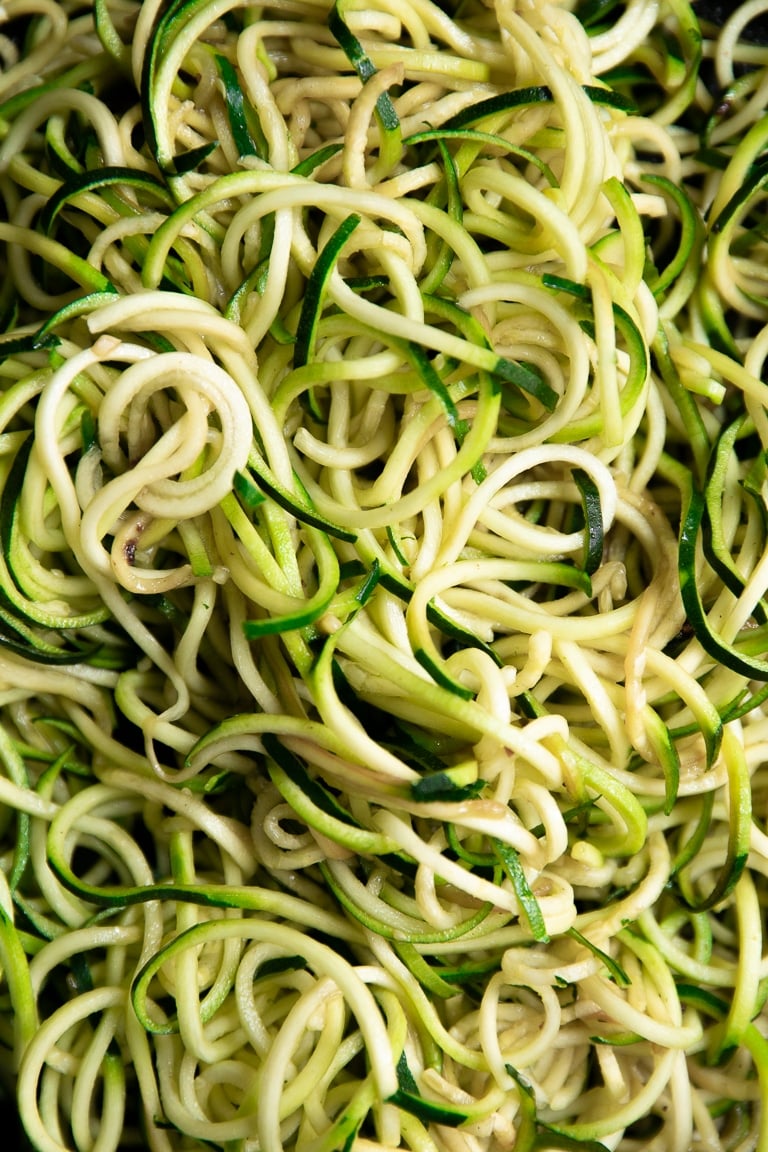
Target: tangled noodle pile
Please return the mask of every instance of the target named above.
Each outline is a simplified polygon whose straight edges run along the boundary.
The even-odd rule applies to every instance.
[[[0,42],[0,1079],[36,1152],[223,1149],[227,1152],[451,1152],[768,1150],[768,965],[763,946],[768,870],[768,387],[762,378],[768,347],[768,50],[759,43],[765,0],[743,2],[720,27],[683,0],[336,0],[5,1]]]

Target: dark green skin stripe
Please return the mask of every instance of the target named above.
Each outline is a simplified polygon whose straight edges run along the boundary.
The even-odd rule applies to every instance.
[[[618,987],[625,988],[629,986],[631,982],[626,972],[615,960],[575,929],[573,926],[565,933],[586,948],[601,960]]]
[[[427,606],[426,611],[427,619],[445,634],[458,642],[464,647],[477,648],[489,656],[498,667],[503,667],[503,662],[493,648],[484,642],[472,633],[455,623],[431,602]],[[407,599],[410,599],[411,592],[409,588]]]
[[[543,943],[548,942],[549,938],[539,904],[527,881],[517,851],[510,845],[493,838],[492,843],[494,851],[501,862],[511,882],[534,940]]]
[[[681,594],[688,619],[699,642],[708,654],[719,663],[749,679],[768,680],[768,662],[747,656],[719,638],[709,625],[700,595],[695,573],[696,543],[702,528],[705,510],[705,502],[701,493],[693,489],[681,524],[679,546],[679,570]]]
[[[38,350],[55,348],[60,342],[58,336],[48,335],[41,338],[36,333],[0,342],[0,363],[9,358]]]
[[[175,158],[172,171],[168,174],[179,176],[195,170],[219,146],[217,142],[213,141],[186,152]]]
[[[418,1086],[409,1066],[404,1052],[402,1052],[398,1060],[396,1068],[399,1088],[403,1090],[414,1094],[418,1094]]]
[[[113,65],[111,61],[106,62],[104,57],[91,57],[80,62],[71,68],[58,74],[54,79],[27,87],[17,92],[7,100],[0,103],[0,118],[7,124],[12,123],[23,110],[45,95],[62,88],[78,88],[90,82],[104,72],[105,68],[111,72]]]
[[[573,478],[580,492],[585,524],[585,553],[583,563],[584,571],[591,576],[601,566],[604,542],[602,514],[598,488],[588,473],[581,469],[573,469]]]
[[[557,187],[558,181],[550,167],[536,155],[527,149],[513,144],[504,137],[477,129],[463,128],[441,128],[415,133],[403,140],[403,145],[407,147],[422,143],[454,140],[491,146],[521,158],[538,169],[552,187]]]
[[[293,753],[282,745],[277,737],[271,734],[264,734],[261,739],[265,749],[271,758],[278,764],[293,783],[300,787],[314,805],[327,815],[355,827],[362,827],[348,811],[339,804],[329,791],[309,776],[301,762]]]
[[[313,354],[316,331],[322,306],[322,302],[327,282],[345,244],[360,222],[359,215],[351,214],[344,219],[327,242],[319,254],[305,286],[305,292],[297,328],[293,362],[296,369],[308,363]]]
[[[456,222],[461,224],[463,220],[463,201],[455,164],[444,140],[440,137],[437,141],[443,164],[448,195],[448,201],[447,205],[449,217]]]
[[[10,598],[6,590],[0,587],[0,648],[4,648],[35,662],[54,665],[60,665],[86,662],[99,651],[99,645],[84,645],[73,648],[55,645],[48,642],[39,634],[36,622],[20,612]],[[14,531],[19,499],[29,456],[33,447],[34,437],[30,434],[17,451],[5,482],[0,499],[0,545],[6,558],[8,571],[15,587],[25,596],[14,575],[13,566],[14,542]]]
[[[425,386],[438,398],[444,409],[448,424],[453,430],[456,426],[458,421],[458,414],[454,403],[446,386],[443,382],[424,349],[412,342],[410,342],[403,346],[407,356],[412,365],[416,370]]]
[[[699,149],[693,154],[693,158],[703,165],[716,171],[725,171],[732,157],[723,151],[709,147],[704,147]]]
[[[578,4],[574,13],[580,21],[586,30],[599,22],[612,11],[619,6],[621,0],[585,0],[585,2]]]
[[[673,860],[670,871],[672,876],[685,867],[698,853],[702,847],[709,831],[714,804],[714,791],[709,791],[702,794],[697,825],[692,835],[688,837],[680,851]]]
[[[429,1101],[423,1097],[399,1088],[388,1100],[415,1116],[425,1124],[434,1123],[449,1127],[457,1127],[468,1121],[469,1116],[466,1112]]]
[[[249,478],[240,472],[236,472],[233,479],[233,488],[244,504],[249,510],[257,507],[265,502],[266,498],[264,494]]]
[[[710,911],[728,897],[735,887],[743,872],[749,855],[746,851],[735,856],[729,850],[728,858],[718,877],[717,882],[709,895],[702,899],[690,899],[678,891],[677,896],[679,900],[692,910],[698,912]]]
[[[677,993],[680,1001],[706,1013],[716,1019],[722,1019],[727,1016],[730,1006],[728,1002],[713,994],[697,985],[693,985],[682,981],[677,983]]]
[[[299,499],[280,485],[263,462],[254,461],[253,455],[249,463],[255,474],[256,484],[273,498],[278,505],[293,515],[300,521],[347,542],[355,542],[357,538],[356,533],[331,523],[319,514],[302,504]]]
[[[513,1065],[506,1063],[505,1070],[517,1082],[520,1111],[515,1141],[515,1152],[551,1152],[554,1148],[566,1152],[608,1152],[604,1145],[596,1140],[576,1138],[563,1131],[544,1123],[538,1119],[534,1093],[529,1084]]]
[[[441,136],[436,141],[443,165],[444,177],[436,183],[429,198],[429,203],[442,204],[444,187],[447,191],[447,215],[454,221],[462,225],[463,217],[463,199],[459,185],[457,170],[449,150]],[[431,266],[427,275],[422,281],[422,293],[436,293],[452,267],[454,259],[454,252],[446,240],[441,239],[434,253],[428,261]]]
[[[518,1091],[519,1107],[519,1115],[515,1140],[515,1152],[533,1152],[536,1147],[537,1127],[537,1119],[535,1099],[533,1091],[530,1085],[512,1064],[505,1064],[506,1071],[516,1082]]]
[[[456,966],[440,968],[440,976],[446,982],[455,985],[471,984],[475,981],[483,980],[498,971],[500,960],[495,956],[487,960],[481,961],[467,962]]]
[[[444,822],[444,830],[448,844],[457,857],[474,867],[489,870],[499,867],[497,860],[492,854],[468,850],[458,836],[455,824],[448,822]],[[488,964],[484,960],[481,965]],[[467,966],[461,965],[462,969]]]
[[[411,798],[420,802],[448,801],[455,802],[462,801],[476,797],[482,790],[484,786],[484,780],[477,780],[465,785],[456,784],[445,771],[439,771],[423,777],[411,785]]]
[[[494,374],[504,381],[512,384],[531,395],[540,402],[546,410],[553,411],[559,399],[558,394],[535,372],[515,362],[499,356],[494,369]]]
[[[494,395],[499,386],[499,381],[510,383],[537,399],[546,410],[553,411],[560,397],[541,377],[538,373],[522,364],[502,357],[498,357],[492,374],[488,374]],[[475,318],[450,301],[432,293],[424,293],[423,298],[426,312],[432,312],[442,319],[451,323],[464,338],[481,347],[490,348],[490,344],[484,331]]]
[[[359,77],[364,82],[377,72],[370,59],[364,51],[359,41],[349,29],[340,13],[338,3],[335,3],[328,17],[328,27]],[[398,117],[388,93],[382,92],[376,102],[376,111],[382,130],[390,132],[399,129]]]
[[[711,447],[710,439],[698,408],[692,395],[682,384],[676,367],[670,353],[668,337],[664,327],[660,325],[652,344],[653,356],[658,370],[682,418],[691,448],[695,466],[696,479],[703,482],[709,463]]]
[[[174,901],[204,907],[269,913],[282,916],[290,915],[285,901],[292,899],[283,892],[251,885],[237,886],[221,884],[176,883],[172,881],[137,887],[114,885],[99,886],[87,883],[76,876],[67,862],[62,859],[49,840],[49,861],[54,872],[64,886],[87,902],[105,909],[116,909],[143,904],[149,901]],[[476,914],[466,922],[466,931],[471,930],[482,918]],[[445,937],[433,933],[429,939]],[[340,938],[344,935],[340,921]],[[483,915],[487,915],[488,909],[483,909]]]
[[[370,570],[365,576],[358,588],[355,594],[355,599],[361,608],[367,603],[381,580],[381,567],[378,560],[374,560]]]
[[[308,966],[305,958],[299,955],[279,956],[266,960],[259,965],[254,974],[254,980],[263,979],[286,972],[304,969]]]
[[[566,292],[582,300],[588,300],[590,295],[589,290],[586,286],[579,283],[568,278],[551,273],[544,273],[542,276],[542,284],[546,287]]]
[[[488,98],[466,108],[446,122],[443,127],[453,129],[464,127],[486,117],[521,107],[552,102],[554,97],[548,86],[536,85],[513,90],[503,94]],[[636,104],[612,90],[593,86],[583,86],[583,90],[594,103],[603,104],[629,114],[633,114],[637,111]]]
[[[195,168],[218,144],[208,145],[177,158],[160,156],[156,126],[158,115],[164,115],[166,110],[158,108],[155,98],[155,75],[156,67],[172,41],[185,22],[201,8],[205,8],[210,0],[173,0],[158,20],[150,37],[143,61],[140,91],[142,110],[142,119],[149,149],[154,157],[160,171],[169,176],[180,175]]]
[[[388,540],[398,562],[404,567],[408,567],[408,561],[400,548],[391,525],[386,525],[386,532]]]
[[[633,101],[610,89],[597,86],[583,85],[583,90],[593,103],[609,107],[629,115],[635,115],[638,111],[637,105]]]
[[[5,558],[9,557],[12,549],[12,539],[18,504],[22,489],[28,461],[34,445],[34,434],[29,434],[17,451],[5,482],[0,499],[0,542]]]
[[[712,454],[705,492],[706,515],[703,523],[702,540],[705,556],[726,586],[738,597],[743,590],[746,582],[739,572],[724,541],[722,519],[722,496],[729,462],[733,455],[737,439],[743,426],[745,417],[741,416],[724,429]],[[764,601],[758,601],[755,605],[752,614],[759,625],[768,622],[768,613]],[[755,493],[760,511],[764,511],[761,494]],[[750,491],[745,483],[745,490]]]
[[[424,990],[430,995],[445,1000],[453,998],[456,994],[456,988],[442,979],[441,974],[427,962],[414,946],[404,941],[395,941],[393,946],[395,951],[411,973],[419,982]]]
[[[310,610],[277,616],[248,619],[243,624],[243,634],[247,640],[252,641],[259,639],[265,636],[277,635],[306,628],[315,622],[327,609],[327,603],[323,603]]]
[[[330,144],[320,148],[315,152],[311,154],[294,166],[295,167],[291,170],[293,174],[308,177],[318,168],[338,154],[343,148],[343,144]]]
[[[474,697],[474,692],[455,681],[424,649],[420,648],[414,651],[414,656],[419,663],[429,674],[435,682],[461,699],[469,700]]]
[[[156,114],[154,97],[154,73],[159,54],[159,45],[162,33],[179,5],[172,3],[164,15],[159,18],[151,35],[143,58],[141,82],[139,87],[142,107],[142,119],[149,149],[162,172],[164,166],[159,160],[156,124]]]
[[[355,902],[337,883],[325,863],[321,862],[318,866],[327,886],[337,901],[353,919],[357,920],[386,939],[393,940],[398,937],[398,931],[389,924],[368,913],[364,913]],[[493,909],[489,903],[482,906],[468,918],[451,928],[442,930],[434,929],[428,932],[408,932],[408,942],[414,945],[427,944],[457,939],[469,933],[479,926]]]
[[[762,707],[768,698],[768,682],[756,692],[750,692],[746,690],[733,700],[721,710],[722,722],[726,724],[743,717],[756,708]]]
[[[598,1034],[589,1036],[590,1042],[595,1044],[614,1047],[625,1047],[644,1042],[644,1038],[636,1033],[627,1033],[623,1034],[609,1035],[602,1036]]]
[[[726,859],[708,896],[699,898],[690,895],[682,870],[678,870],[676,883],[678,897],[685,906],[697,912],[708,911],[720,904],[734,889],[746,866],[749,852],[752,808],[751,782],[748,765],[744,756],[725,753],[724,757],[728,774],[729,808],[728,821],[729,827]]]
[[[108,166],[96,171],[78,173],[68,178],[50,198],[39,215],[39,228],[46,234],[50,234],[55,219],[69,201],[81,194],[116,185],[129,186],[143,191],[170,207],[172,203],[164,186],[150,174],[139,172],[134,169]]]
[[[80,424],[83,455],[86,455],[98,446],[98,441],[96,423],[94,416],[90,409],[85,408],[82,414]]]
[[[673,257],[665,260],[665,267],[652,284],[652,288],[655,298],[662,296],[668,287],[672,285],[688,264],[694,260],[698,263],[706,232],[701,217],[684,190],[663,176],[650,174],[643,177],[643,182],[659,189],[674,202],[680,215],[681,223],[680,239],[677,251]]]
[[[630,355],[631,365],[623,395],[633,395],[642,385],[647,377],[649,366],[646,343],[629,313],[614,301],[612,308],[615,326],[626,341]],[[546,273],[542,277],[542,285],[551,289],[565,292],[584,302],[587,307],[581,325],[587,331],[592,331],[592,311],[590,306],[590,292],[587,287],[564,277]]]
[[[723,208],[714,222],[710,223],[710,231],[715,234],[721,231],[731,220],[741,207],[747,203],[750,198],[765,188],[768,181],[768,158],[758,162],[753,166],[736,193],[731,198]]]
[[[10,1013],[15,1028],[23,1043],[28,1043],[35,1034],[39,1025],[35,994],[30,980],[28,962],[18,931],[11,917],[4,909],[0,907],[0,962],[3,968],[7,995],[10,1002]]]
[[[572,1137],[552,1126],[539,1122],[539,1130],[536,1136],[533,1147],[535,1152],[540,1150],[563,1152],[608,1152],[606,1146],[598,1140],[582,1139]]]
[[[114,288],[109,291],[94,292],[71,301],[50,315],[46,321],[42,324],[33,337],[35,348],[44,348],[55,347],[59,342],[59,338],[53,335],[54,328],[116,299],[117,292]]]
[[[665,815],[670,815],[678,796],[680,776],[680,758],[670,732],[656,711],[647,705],[647,732],[650,743],[663,770],[665,781],[665,796],[664,811]]]
[[[0,625],[0,649],[5,649],[36,663],[54,665],[76,664],[93,662],[94,657],[100,652],[100,645],[93,645],[77,649],[66,648],[48,644],[36,636],[32,630],[25,627],[23,623],[4,610],[0,609],[0,618],[12,631],[8,631]],[[29,642],[22,641],[25,636]]]
[[[339,1120],[336,1121],[333,1127],[334,1131],[338,1131],[342,1136],[346,1131],[348,1133],[341,1148],[341,1152],[352,1152],[360,1128],[362,1124],[362,1119],[343,1113]]]
[[[252,155],[259,155],[259,151],[249,131],[245,112],[245,98],[237,76],[236,70],[228,58],[220,53],[216,53],[217,68],[224,87],[227,116],[234,143],[239,156]]]
[[[435,314],[444,320],[450,322],[465,339],[481,347],[490,348],[490,343],[483,327],[474,316],[449,299],[435,294],[424,292],[422,296],[426,312]]]
[[[521,88],[485,99],[467,107],[447,121],[442,127],[450,129],[459,129],[492,115],[517,108],[542,103],[552,103],[552,95],[550,89],[543,85],[538,85]]]

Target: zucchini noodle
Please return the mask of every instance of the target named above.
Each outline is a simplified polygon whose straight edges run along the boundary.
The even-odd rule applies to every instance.
[[[42,1152],[385,1152],[640,1152],[768,1152],[768,451],[767,386],[768,4],[671,0],[91,0],[6,0],[0,13],[0,1098],[9,1108],[12,1145]]]

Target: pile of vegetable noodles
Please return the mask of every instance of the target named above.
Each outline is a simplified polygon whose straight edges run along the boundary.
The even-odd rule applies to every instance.
[[[768,962],[762,941],[768,895],[768,450],[768,52],[757,35],[766,0],[747,0],[718,28],[683,0],[336,0],[93,0],[5,0],[0,48],[0,1081],[35,1152],[222,1149],[226,1152],[451,1152],[768,1150]]]

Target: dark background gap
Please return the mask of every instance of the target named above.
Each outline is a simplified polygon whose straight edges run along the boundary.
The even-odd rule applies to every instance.
[[[720,2],[720,0],[694,0],[693,8],[699,19],[709,21],[721,27],[739,6],[731,2]],[[757,44],[768,44],[768,12],[763,12],[758,15],[747,24],[742,34],[744,39]]]

